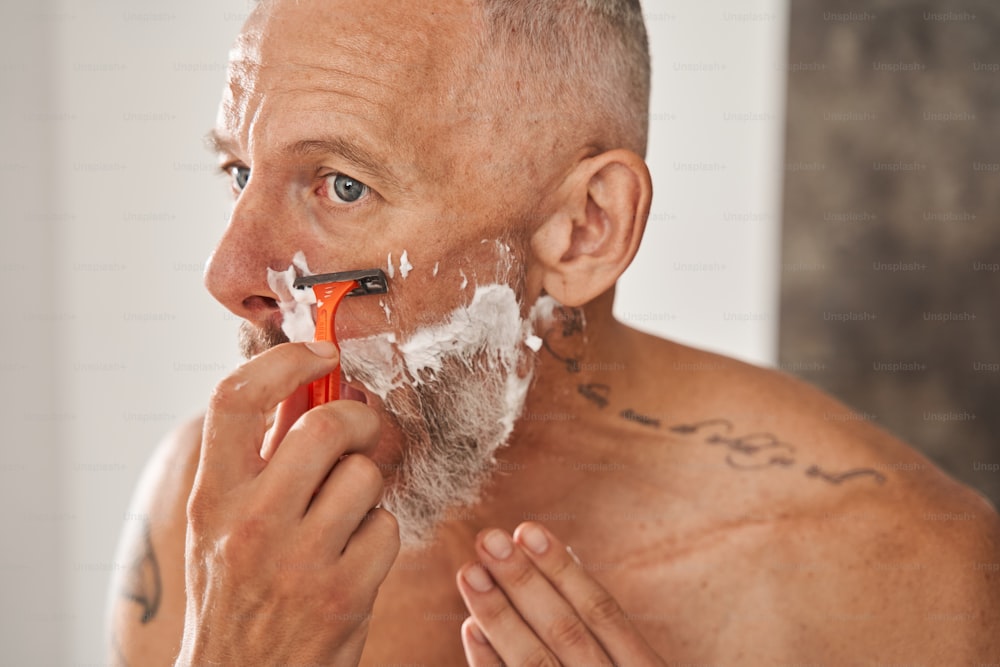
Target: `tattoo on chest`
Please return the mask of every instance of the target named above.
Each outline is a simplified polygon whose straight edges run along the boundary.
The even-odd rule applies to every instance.
[[[675,434],[694,437],[709,445],[723,448],[726,452],[725,461],[731,468],[742,470],[758,470],[775,467],[800,468],[795,446],[780,439],[772,433],[764,432],[735,435],[735,427],[731,421],[719,418],[692,423],[672,425],[669,430]],[[812,463],[802,471],[806,476],[837,485],[850,480],[867,477],[878,484],[883,484],[888,480],[882,473],[870,468],[858,468],[840,472],[827,471]]]
[[[873,468],[857,468],[841,471],[826,470],[815,464],[800,463],[796,446],[769,432],[739,433],[731,420],[718,418],[689,423],[664,424],[661,419],[639,412],[629,406],[617,412],[621,419],[655,431],[666,431],[724,451],[724,461],[732,470],[755,471],[777,468],[799,470],[807,477],[835,485],[866,479],[880,485],[887,481],[886,476]],[[585,330],[585,322],[582,310],[560,306],[555,309],[553,323],[541,336],[546,352],[565,365],[568,373],[580,373]],[[609,384],[599,383],[578,383],[577,392],[586,401],[602,410],[611,405],[612,388]]]
[[[718,418],[689,423],[680,423],[664,426],[660,419],[642,414],[631,408],[626,408],[618,413],[622,419],[656,430],[664,429],[678,436],[689,437],[725,452],[724,462],[734,470],[749,471],[776,468],[801,469],[796,446],[769,432],[760,432],[737,434],[734,424],[728,419]],[[880,485],[887,481],[886,476],[873,468],[857,468],[844,471],[827,471],[814,463],[803,468],[803,475],[834,485],[866,478]],[[610,404],[612,389],[607,383],[578,384],[578,393],[585,399],[599,408],[604,409]]]
[[[775,435],[767,432],[733,435],[734,427],[730,421],[723,419],[714,419],[701,422],[675,425],[668,427],[669,431],[679,435],[692,436],[711,446],[718,447],[726,451],[725,461],[728,466],[737,470],[760,470],[778,467],[793,469],[800,468],[795,446],[780,439]],[[859,468],[841,472],[829,472],[812,463],[803,471],[806,476],[837,485],[856,478],[868,477],[880,485],[887,481],[883,474],[871,468]]]
[[[140,618],[141,623],[145,624],[152,621],[159,609],[162,593],[162,587],[159,564],[153,549],[148,519],[143,525],[142,537],[137,552],[131,561],[125,574],[122,591],[124,597],[138,604],[143,612]]]
[[[610,386],[606,384],[596,383],[590,384],[582,384],[578,385],[578,393],[590,402],[600,408],[604,408],[609,404]]]

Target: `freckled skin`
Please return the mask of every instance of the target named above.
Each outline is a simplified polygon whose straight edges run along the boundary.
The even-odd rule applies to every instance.
[[[401,554],[379,591],[361,664],[464,664],[459,627],[467,612],[453,580],[460,565],[476,558],[476,533],[492,525],[511,531],[525,519],[538,520],[574,550],[588,573],[604,585],[664,661],[740,664],[889,662],[963,664],[998,656],[1000,587],[985,565],[1000,560],[1000,533],[994,509],[915,452],[832,399],[793,379],[639,333],[611,318],[612,289],[541,329],[537,373],[523,414],[481,504],[451,513],[430,548]],[[206,287],[232,312],[259,326],[277,313],[264,268],[284,269],[301,249],[316,273],[380,266],[406,249],[413,271],[392,281],[389,324],[377,298],[346,300],[339,311],[340,339],[391,330],[400,338],[471,300],[475,284],[513,282],[526,312],[541,293],[543,268],[533,234],[554,208],[563,178],[590,150],[573,132],[539,141],[546,128],[520,128],[509,110],[492,107],[475,94],[478,77],[473,40],[480,22],[472,2],[290,0],[265,3],[250,18],[234,50],[216,130],[228,146],[227,158],[253,169],[206,273]],[[112,623],[122,654],[134,664],[170,664],[179,647],[184,619],[184,508],[198,461],[201,427],[195,424],[168,438],[136,493],[135,512],[159,506],[148,533],[163,582],[158,616],[142,621],[126,599],[114,607]],[[345,138],[373,155],[376,171],[334,154],[293,155],[285,149],[298,141]],[[325,200],[324,178],[337,171],[370,185],[371,195],[352,205]],[[496,238],[507,241],[524,272],[500,270]],[[388,463],[405,444],[402,434],[386,430],[378,447]],[[146,537],[125,534],[122,548],[134,552]],[[973,516],[968,520],[933,519],[943,513]]]

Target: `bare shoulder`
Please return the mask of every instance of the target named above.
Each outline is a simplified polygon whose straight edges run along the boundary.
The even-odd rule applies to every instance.
[[[759,660],[782,658],[836,664],[866,659],[899,664],[949,664],[990,662],[1000,651],[1000,521],[995,509],[980,495],[948,476],[920,453],[822,391],[782,373],[691,350],[684,352],[695,399],[684,405],[690,417],[672,420],[667,429],[677,439],[699,445],[722,464],[708,489],[739,488],[738,504],[745,510],[723,544],[736,563],[736,576],[746,592],[731,599],[733,614],[753,626],[773,619],[771,641],[757,643]],[[746,643],[734,641],[740,652],[726,658],[747,660]],[[764,611],[763,602],[778,606]]]
[[[186,523],[186,504],[198,465],[203,417],[198,417],[181,425],[163,439],[147,464],[134,493],[123,527],[115,560],[120,565],[109,592],[110,650],[116,665],[171,665],[180,645],[185,610],[184,587],[184,558]]]
[[[754,539],[745,542],[763,565],[749,578],[783,603],[780,653],[814,661],[822,656],[836,664],[863,658],[889,664],[985,664],[1000,655],[1000,639],[995,630],[1000,624],[1000,521],[990,504],[957,483],[951,494],[907,492],[879,496],[846,493],[840,501],[789,513],[784,521],[776,521],[757,532]],[[751,604],[742,609],[748,616],[755,611]]]

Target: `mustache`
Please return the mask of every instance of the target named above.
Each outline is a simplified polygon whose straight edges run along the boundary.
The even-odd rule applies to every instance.
[[[248,360],[269,349],[278,345],[289,342],[288,338],[278,325],[268,320],[263,326],[257,326],[245,321],[240,324],[238,335],[239,348],[243,357]]]

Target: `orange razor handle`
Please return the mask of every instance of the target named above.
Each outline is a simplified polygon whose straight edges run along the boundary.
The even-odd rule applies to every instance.
[[[293,284],[294,289],[312,289],[316,299],[316,324],[314,341],[330,341],[340,350],[336,336],[335,323],[336,312],[342,300],[348,296],[380,295],[388,293],[388,282],[382,269],[367,269],[298,277]],[[310,408],[338,399],[340,395],[340,371],[339,366],[331,374],[310,383],[308,406]]]
[[[340,350],[335,331],[335,320],[337,309],[344,298],[360,286],[356,280],[342,282],[317,284],[312,287],[317,300],[316,327],[314,341],[332,341]],[[308,407],[312,408],[339,399],[340,393],[340,366],[326,376],[314,381],[310,385]]]

